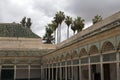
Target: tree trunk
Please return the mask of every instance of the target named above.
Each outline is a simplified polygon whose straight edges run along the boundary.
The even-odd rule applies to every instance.
[[[75,31],[73,31],[73,35],[75,35]]]
[[[54,44],[56,44],[56,29],[54,32]]]
[[[67,32],[67,40],[69,37],[69,27],[68,25]]]
[[[56,38],[57,36],[56,40],[58,44],[58,38],[59,34],[58,36],[59,30],[59,26],[58,24],[57,33],[57,34]]]
[[[59,44],[61,41],[61,23],[59,26]]]

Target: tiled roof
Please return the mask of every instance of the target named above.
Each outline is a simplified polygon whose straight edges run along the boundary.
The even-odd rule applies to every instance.
[[[28,28],[24,27],[20,24],[12,23],[0,23],[0,37],[17,37],[30,38],[41,38],[39,36],[34,33]]]

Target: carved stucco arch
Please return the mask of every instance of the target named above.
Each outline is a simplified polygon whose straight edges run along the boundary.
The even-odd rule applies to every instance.
[[[109,41],[107,41],[103,43],[101,51],[104,52],[111,51],[115,49],[113,44]]]
[[[50,64],[53,63],[53,59],[48,59],[50,60]]]
[[[118,45],[118,50],[120,50],[120,41]]]
[[[56,62],[56,58],[54,57],[53,56],[52,62],[55,63]]]
[[[60,61],[64,61],[65,59],[64,55],[61,55],[60,60]]]
[[[66,60],[70,60],[71,58],[71,56],[68,52],[65,57]]]
[[[60,61],[60,57],[58,55],[56,58],[56,62],[59,62]]]
[[[73,60],[74,59],[79,57],[79,55],[78,55],[76,50],[74,50],[72,56]]]
[[[80,57],[88,55],[87,54],[87,52],[85,48],[82,48],[80,51]]]
[[[99,51],[96,45],[92,45],[89,50],[89,53],[90,55],[99,53]]]
[[[49,62],[48,58],[47,60],[46,58],[46,64],[50,63]]]

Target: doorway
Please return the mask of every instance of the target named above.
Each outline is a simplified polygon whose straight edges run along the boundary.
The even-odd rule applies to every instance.
[[[110,80],[110,64],[103,64],[104,74],[104,80]]]
[[[1,80],[14,80],[14,69],[2,69],[1,72]]]
[[[117,80],[117,74],[116,63],[110,63],[106,64],[103,64],[103,69],[104,71],[103,70],[104,74],[104,80]]]
[[[91,80],[101,80],[101,73],[100,64],[95,64],[91,65]]]

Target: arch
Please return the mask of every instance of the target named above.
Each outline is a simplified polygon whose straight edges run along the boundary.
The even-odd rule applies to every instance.
[[[114,47],[112,43],[108,41],[107,41],[103,43],[101,51],[104,52],[110,51],[114,50]]]
[[[99,51],[96,45],[92,45],[89,50],[89,53],[90,55],[99,53]]]
[[[59,60],[59,56],[56,57],[56,62],[59,62],[60,58]]]
[[[60,60],[60,61],[64,61],[65,60],[64,55],[61,55]]]
[[[52,62],[55,63],[56,62],[56,58],[54,57],[53,56]]]
[[[46,64],[48,64],[49,63],[47,58],[46,60]]]
[[[76,50],[74,52],[73,50],[72,58],[74,59],[79,57]]]
[[[118,50],[120,50],[120,41],[118,45]]]
[[[51,64],[53,62],[52,59],[49,59],[49,63]]]
[[[66,60],[70,60],[71,58],[71,56],[68,52],[65,57]]]
[[[87,54],[87,52],[85,48],[82,48],[80,51],[80,58],[82,56],[86,56]]]

